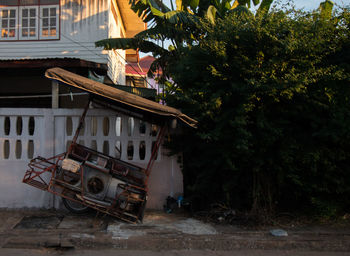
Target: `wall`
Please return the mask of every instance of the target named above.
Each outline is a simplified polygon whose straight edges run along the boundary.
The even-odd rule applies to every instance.
[[[126,58],[124,50],[114,50],[112,51],[108,51],[108,75],[114,83],[124,85],[125,83],[125,58]],[[124,38],[125,32],[124,28],[122,24],[123,24],[120,13],[117,7],[113,1],[110,2],[111,5],[110,8],[113,11],[109,12],[109,17],[108,28],[109,26],[108,34],[108,38]]]
[[[24,186],[21,182],[23,178],[24,172],[31,156],[38,154],[45,154],[46,150],[48,155],[51,153],[49,148],[45,146],[44,142],[46,138],[44,133],[39,131],[39,129],[35,129],[33,134],[28,130],[30,116],[35,119],[36,127],[45,127],[45,122],[50,120],[44,120],[45,113],[45,109],[38,109],[35,111],[23,111],[22,120],[22,132],[17,129],[17,113],[20,113],[14,109],[10,110],[0,109],[0,170],[1,174],[0,183],[0,207],[18,208],[19,207],[49,207],[52,203],[53,197],[48,194],[29,186]],[[6,131],[6,120],[8,117],[11,124],[10,129]],[[7,157],[5,154],[6,143],[10,149]],[[31,148],[29,151],[27,147]]]
[[[37,155],[48,157],[64,152],[72,139],[83,109],[10,109],[0,108],[0,133],[0,207],[18,208],[23,207],[51,207],[60,205],[59,200],[48,193],[41,191],[21,182],[29,160]],[[90,109],[88,113],[83,131],[78,139],[79,143],[105,153],[114,157],[118,156],[116,149],[121,147],[121,159],[146,168],[151,153],[152,145],[156,138],[157,127],[148,123],[144,123],[137,119],[108,110],[96,109]],[[161,147],[149,181],[149,198],[147,208],[162,209],[165,200],[168,195],[175,196],[183,192],[181,171],[175,157],[168,157],[165,149]],[[129,150],[132,143],[133,151]]]

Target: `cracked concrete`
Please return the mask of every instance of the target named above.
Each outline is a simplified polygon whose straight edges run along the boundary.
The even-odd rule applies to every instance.
[[[173,219],[171,222],[162,220],[162,219],[155,220],[146,216],[144,222],[141,224],[125,224],[118,222],[114,222],[108,225],[107,232],[111,232],[114,239],[128,239],[134,236],[141,236],[149,234],[174,234],[205,235],[213,235],[218,234],[216,230],[213,226],[204,223],[198,220],[191,218],[181,219]]]

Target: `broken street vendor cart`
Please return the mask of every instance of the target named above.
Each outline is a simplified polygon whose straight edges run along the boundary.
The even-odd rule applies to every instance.
[[[134,223],[142,221],[147,199],[147,183],[151,170],[168,123],[175,119],[192,127],[196,127],[196,121],[183,114],[178,110],[117,89],[100,83],[59,68],[53,68],[46,71],[45,76],[62,84],[79,89],[90,94],[89,99],[81,117],[78,127],[68,151],[49,158],[37,157],[31,160],[22,182],[40,189],[62,197],[64,205],[71,211],[78,213],[84,212],[89,208],[114,216],[124,221]],[[91,101],[113,110],[135,116],[146,121],[157,122],[161,127],[149,161],[145,169],[86,147],[77,143],[77,139],[83,126],[85,117]],[[112,190],[112,195],[106,192]]]

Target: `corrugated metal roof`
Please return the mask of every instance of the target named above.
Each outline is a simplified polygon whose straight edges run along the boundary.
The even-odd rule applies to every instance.
[[[58,58],[48,58],[32,57],[19,57],[15,58],[10,58],[4,59],[0,58],[0,62],[13,61],[29,61],[34,60],[32,61],[39,60],[60,60],[64,59],[66,60],[70,59],[71,61],[71,59],[80,60],[79,58],[70,57]]]
[[[74,87],[89,93],[97,97],[102,97],[105,101],[109,100],[115,105],[124,109],[128,109],[134,111],[140,111],[140,112],[159,117],[168,118],[175,118],[192,127],[196,127],[197,121],[184,114],[179,110],[168,106],[162,105],[158,103],[141,97],[103,84],[78,75],[60,68],[53,68],[47,70],[45,74],[46,77],[60,82],[67,85]]]
[[[58,66],[67,67],[87,67],[99,69],[106,70],[108,69],[107,64],[88,61],[77,58],[72,58],[67,57],[63,58],[40,58],[32,59],[34,58],[28,59],[16,59],[0,60],[0,68],[26,68],[24,67],[33,68],[39,68],[41,67],[46,68]]]

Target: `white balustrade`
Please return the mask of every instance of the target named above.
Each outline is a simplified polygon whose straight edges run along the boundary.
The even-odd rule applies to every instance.
[[[79,109],[22,109],[19,111],[16,109],[2,109],[0,113],[0,160],[16,160],[14,159],[28,160],[38,155],[42,155],[48,157],[46,148],[54,148],[54,155],[65,151],[73,139],[80,120],[80,116],[83,110]],[[152,145],[156,140],[157,136],[156,126],[132,117],[106,110],[94,109],[90,109],[85,119],[84,126],[78,138],[78,143],[104,153],[113,157],[119,157],[125,161],[139,162],[143,163],[148,161],[152,152]],[[49,120],[53,120],[54,124],[48,124]],[[54,136],[48,139],[47,134]],[[48,131],[45,129],[53,129],[53,131]],[[160,152],[157,161],[160,160]]]

